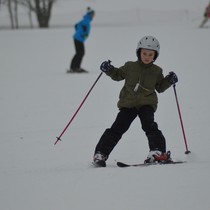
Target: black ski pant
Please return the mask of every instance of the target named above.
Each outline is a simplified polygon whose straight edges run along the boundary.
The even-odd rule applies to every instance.
[[[134,119],[138,116],[140,119],[143,131],[144,131],[148,139],[148,142],[150,151],[153,150],[159,150],[163,152],[167,151],[166,150],[166,146],[165,139],[162,133],[158,128],[158,126],[156,122],[154,122],[154,109],[150,106],[146,105],[148,106],[143,106],[139,109],[135,108],[121,108],[111,128],[105,130],[105,131],[101,137],[95,149],[95,153],[99,152],[103,154],[108,158],[109,155],[121,138],[122,136],[129,128]]]
[[[76,69],[80,68],[83,57],[84,57],[85,51],[84,43],[76,40],[74,39],[75,50],[76,52],[71,62],[70,67],[72,69]]]

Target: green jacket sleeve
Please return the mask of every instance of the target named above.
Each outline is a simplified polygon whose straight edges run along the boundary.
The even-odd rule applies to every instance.
[[[159,93],[163,92],[171,86],[171,83],[165,78],[164,78],[163,74],[161,74],[155,88],[158,93]]]
[[[124,74],[125,76],[123,69],[121,68],[115,68],[115,67],[112,69],[108,71],[110,72],[105,73],[113,79],[113,80],[117,81],[124,80],[125,79]]]

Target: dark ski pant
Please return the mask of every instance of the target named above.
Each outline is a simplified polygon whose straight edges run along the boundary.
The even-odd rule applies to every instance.
[[[83,57],[84,57],[85,51],[84,43],[76,40],[74,39],[75,50],[76,52],[71,62],[70,67],[72,69],[76,69],[80,68]]]
[[[166,150],[166,146],[165,139],[162,133],[158,128],[158,126],[156,122],[154,122],[154,109],[150,106],[146,105],[148,106],[143,106],[139,109],[135,108],[121,108],[111,128],[105,130],[105,131],[101,137],[95,149],[95,153],[99,152],[103,154],[108,158],[109,155],[121,138],[122,136],[129,128],[134,119],[138,116],[140,119],[143,131],[144,131],[148,139],[148,142],[150,151],[153,150],[159,150],[163,152],[167,151]]]

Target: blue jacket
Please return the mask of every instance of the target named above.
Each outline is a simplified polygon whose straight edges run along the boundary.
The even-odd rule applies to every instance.
[[[85,42],[85,41],[87,38],[90,32],[90,22],[92,21],[91,16],[88,12],[85,16],[84,14],[83,20],[82,20],[75,25],[75,30],[76,28],[75,34],[73,36],[74,39],[81,42]]]

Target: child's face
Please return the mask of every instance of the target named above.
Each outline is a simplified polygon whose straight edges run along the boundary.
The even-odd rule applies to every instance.
[[[95,13],[92,13],[91,16],[91,20],[93,20],[95,16]]]
[[[144,64],[148,64],[152,62],[153,62],[155,55],[155,51],[154,50],[142,49],[141,48],[140,54],[141,60]]]

